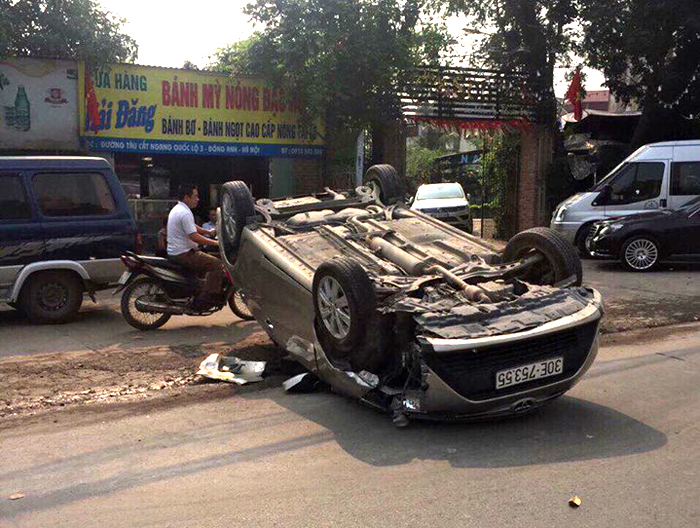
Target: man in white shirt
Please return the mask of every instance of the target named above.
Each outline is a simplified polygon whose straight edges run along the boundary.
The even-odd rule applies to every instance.
[[[218,240],[211,238],[217,234],[214,230],[208,230],[196,225],[192,211],[199,204],[199,196],[197,187],[192,184],[184,184],[180,186],[178,195],[179,201],[169,213],[167,227],[167,252],[170,259],[187,269],[197,272],[206,271],[206,282],[203,290],[195,301],[200,307],[204,309],[221,301],[222,289],[222,283],[225,271],[222,262],[217,258],[199,250],[199,245],[210,246],[218,246]]]

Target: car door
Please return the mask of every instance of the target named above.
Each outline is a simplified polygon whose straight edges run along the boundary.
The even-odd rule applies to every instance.
[[[110,283],[118,278],[122,268],[119,258],[125,251],[133,249],[135,239],[132,222],[127,211],[123,211],[107,176],[99,170],[85,171],[67,169],[63,170],[44,170],[34,172],[31,177],[31,187],[36,200],[45,238],[47,260],[68,260],[81,262],[94,281]]]
[[[624,166],[619,172],[609,183],[612,191],[605,203],[605,217],[623,216],[666,208],[668,204],[668,192],[667,183],[668,160],[659,159],[630,163]]]
[[[9,298],[11,287],[21,268],[28,264],[42,260],[45,252],[43,232],[22,174],[18,172],[0,172],[0,241],[0,300]]]

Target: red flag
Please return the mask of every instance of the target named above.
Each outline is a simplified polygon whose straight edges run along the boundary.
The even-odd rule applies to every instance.
[[[90,67],[86,65],[85,70],[84,89],[85,87],[85,104],[87,113],[91,127],[95,134],[97,134],[101,121],[99,113],[99,106],[92,78],[92,73]]]
[[[565,98],[568,101],[574,106],[574,117],[576,121],[580,121],[582,118],[582,96],[581,73],[580,69],[577,69],[572,79],[571,84],[566,93]]]

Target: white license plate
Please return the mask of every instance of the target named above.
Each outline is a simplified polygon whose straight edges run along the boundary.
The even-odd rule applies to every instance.
[[[131,272],[125,271],[127,272],[123,272],[118,282],[119,285],[123,285],[127,282],[131,275]]]
[[[557,375],[563,373],[563,357],[557,357],[530,364],[517,367],[497,372],[496,375],[496,389],[500,389],[538,379]]]

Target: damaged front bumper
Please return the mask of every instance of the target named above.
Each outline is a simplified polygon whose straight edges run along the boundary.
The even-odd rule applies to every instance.
[[[598,353],[598,324],[604,312],[600,293],[594,291],[590,302],[582,310],[529,330],[507,334],[469,339],[452,339],[428,337],[417,337],[422,383],[419,389],[393,390],[358,374],[337,369],[326,359],[321,347],[316,342],[318,374],[343,394],[360,399],[370,406],[416,419],[445,420],[471,420],[520,414],[531,410],[563,394],[575,385],[592,365]],[[552,359],[563,358],[562,371],[558,374],[540,378],[500,389],[496,389],[496,374],[505,370]]]

